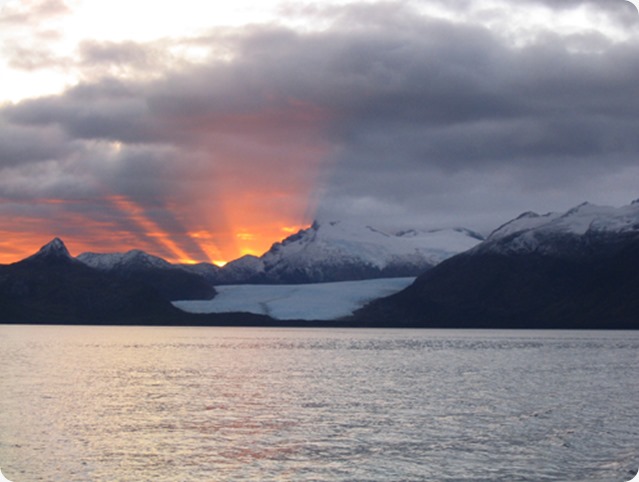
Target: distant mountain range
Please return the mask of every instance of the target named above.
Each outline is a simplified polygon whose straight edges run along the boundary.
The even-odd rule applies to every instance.
[[[273,245],[270,250],[260,257],[246,256],[224,266],[218,274],[218,284],[243,284],[247,283],[288,284],[332,282],[384,278],[417,276],[442,261],[479,243],[484,237],[474,232],[464,228],[426,231],[412,230],[390,233],[368,226],[356,225],[336,221],[323,223],[314,222],[312,226]]]
[[[210,297],[216,291],[199,276],[168,269],[174,276],[156,275],[156,280],[141,277],[138,272],[130,277],[123,274],[106,272],[91,267],[71,256],[63,242],[56,237],[33,255],[19,262],[8,265],[0,265],[0,323],[77,324],[194,325],[232,324],[237,325],[272,325],[274,321],[269,317],[245,313],[226,313],[222,315],[193,315],[177,309],[170,303],[169,298],[189,296],[188,290],[182,293],[184,288],[192,288]],[[132,258],[139,257],[139,253],[135,253]]]
[[[369,227],[337,223],[316,224],[274,245],[263,257],[243,257],[222,268],[205,263],[198,265],[175,265],[140,251],[115,254],[85,253],[73,259],[61,240],[56,238],[34,255],[18,263],[0,266],[0,322],[37,323],[64,323],[294,325],[308,326],[310,322],[284,321],[247,313],[199,314],[185,313],[170,303],[176,300],[211,299],[216,293],[213,283],[303,283],[411,275],[421,273],[412,285],[391,296],[375,300],[347,318],[316,322],[332,326],[377,326],[501,328],[610,328],[639,329],[639,200],[620,208],[594,206],[586,203],[561,214],[525,213],[495,230],[486,240],[466,229],[388,234]]]
[[[136,283],[149,285],[158,291],[162,297],[168,300],[212,299],[215,294],[215,290],[210,282],[203,275],[183,269],[180,265],[174,265],[158,257],[150,255],[140,250],[132,250],[125,253],[103,254],[87,253],[80,254],[76,259],[84,264],[101,272],[115,275],[120,278]]]
[[[222,268],[206,263],[191,265],[172,264],[162,259],[139,250],[111,254],[84,253],[73,259],[62,241],[56,238],[41,248],[38,253],[20,262],[0,267],[0,322],[81,323],[217,323],[220,317],[190,315],[176,309],[170,302],[177,300],[209,300],[217,294],[213,284],[246,283],[278,283],[330,281],[416,275],[441,260],[478,243],[480,236],[467,230],[456,230],[423,232],[413,231],[390,235],[368,227],[356,227],[338,223],[329,223],[322,227],[316,222],[312,227],[277,243],[261,257],[243,257]],[[224,319],[239,323],[268,324],[269,317],[224,314]]]
[[[112,322],[127,323],[163,320],[179,312],[154,289],[148,285],[105,274],[91,268],[71,257],[63,242],[56,238],[31,257],[17,263],[0,267],[0,322],[52,323],[108,323]]]
[[[160,258],[136,250],[125,253],[106,254],[86,253],[79,255],[77,259],[98,270],[119,274],[130,279],[154,278],[155,284],[167,278],[182,276],[185,272],[202,277],[210,284],[217,285],[232,284],[288,284],[359,280],[380,278],[416,276],[445,259],[474,246],[484,238],[466,228],[425,231],[412,230],[389,234],[371,227],[338,222],[321,223],[315,222],[312,226],[273,245],[270,250],[260,257],[245,256],[222,267],[206,263],[194,265],[173,265]],[[204,289],[197,290],[193,287],[184,286],[186,293],[184,299],[196,299],[207,296]],[[175,299],[175,291],[170,291],[170,296]],[[178,282],[169,286],[174,289]]]
[[[481,244],[442,263],[418,277],[412,285],[397,294],[373,302],[359,311],[351,321],[364,320],[369,323],[433,327],[562,328],[639,328],[639,204],[636,200],[631,205],[617,208],[595,206],[585,203],[562,214],[551,213],[544,215],[525,213],[497,229]]]

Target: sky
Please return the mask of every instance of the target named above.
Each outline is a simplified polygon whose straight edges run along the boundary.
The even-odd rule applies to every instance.
[[[226,2],[125,0],[0,0],[0,264],[21,260],[58,235],[74,254],[141,249],[174,262],[226,262],[246,254],[260,255],[276,242],[316,220],[357,222],[388,230],[466,227],[486,234],[524,211],[564,211],[583,202],[620,206],[639,198],[639,14],[635,4],[624,0],[486,0]]]

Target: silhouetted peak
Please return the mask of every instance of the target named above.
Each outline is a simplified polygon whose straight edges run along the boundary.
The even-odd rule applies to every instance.
[[[71,260],[73,259],[61,238],[56,237],[48,243],[41,247],[38,252],[27,259],[48,260]]]

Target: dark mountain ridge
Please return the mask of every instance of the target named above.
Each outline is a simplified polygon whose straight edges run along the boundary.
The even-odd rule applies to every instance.
[[[485,241],[462,253],[447,259],[425,272],[408,288],[392,296],[374,301],[347,319],[313,323],[290,321],[282,322],[266,317],[242,313],[215,315],[191,315],[176,309],[162,292],[144,281],[93,268],[71,257],[63,242],[56,238],[34,255],[20,262],[0,267],[0,321],[15,323],[161,324],[178,325],[344,326],[510,328],[639,329],[639,202],[620,208],[609,208],[583,204],[563,214],[550,213],[545,215],[527,213],[499,227]],[[130,252],[127,257],[156,270],[166,269],[165,261],[139,252]],[[242,261],[249,270],[256,259],[248,258]],[[290,242],[299,251],[303,251],[297,243],[299,239]],[[169,264],[170,273],[181,269]]]
[[[191,315],[176,308],[156,288],[138,280],[126,278],[92,268],[71,256],[62,241],[56,238],[33,255],[21,261],[8,265],[0,265],[0,323],[57,324],[170,325],[204,326],[209,325],[263,326],[276,324],[270,317],[242,313],[227,313],[223,315]]]
[[[598,328],[639,329],[639,203],[622,208],[605,208],[584,204],[561,215],[552,214],[541,216],[527,213],[497,229],[485,242],[470,250],[447,260],[422,275],[408,288],[390,297],[374,301],[355,314],[354,320],[366,320],[373,323],[428,327],[509,328]]]
[[[155,289],[165,298],[172,301],[177,300],[211,299],[215,296],[216,292],[213,286],[204,275],[194,271],[189,271],[179,265],[174,265],[161,258],[151,255],[139,250],[132,250],[125,253],[104,254],[86,253],[79,255],[76,259],[86,265],[104,273],[108,273],[128,281],[149,286]]]
[[[63,242],[56,238],[45,246],[37,253],[19,262],[9,265],[0,266],[0,304],[2,321],[11,322],[66,322],[70,320],[101,323],[113,321],[143,321],[147,319],[162,318],[173,313],[174,307],[153,289],[146,285],[109,276],[91,268],[70,256]]]

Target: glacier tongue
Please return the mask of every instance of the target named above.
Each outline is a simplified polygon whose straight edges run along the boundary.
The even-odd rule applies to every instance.
[[[375,298],[391,295],[411,284],[415,278],[394,278],[370,280],[298,285],[231,285],[218,287],[218,295],[211,300],[176,301],[172,304],[183,311],[194,313],[213,313],[246,312],[266,315],[283,320],[330,320],[351,315],[356,310]]]

